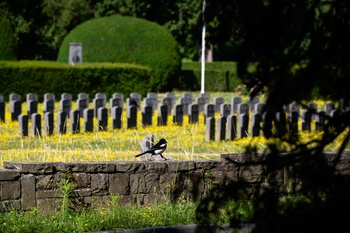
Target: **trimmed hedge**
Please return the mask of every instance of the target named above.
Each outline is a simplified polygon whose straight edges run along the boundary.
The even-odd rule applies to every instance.
[[[69,43],[74,42],[83,43],[83,62],[116,62],[137,64],[149,67],[154,71],[154,75],[150,76],[148,80],[151,87],[152,91],[171,91],[177,83],[181,68],[181,57],[178,48],[178,44],[169,31],[157,24],[146,20],[132,17],[114,16],[98,18],[87,21],[73,29],[65,38],[60,48],[57,61],[64,63],[68,63],[69,49]]]
[[[238,78],[236,70],[236,62],[207,62],[205,65],[205,91],[208,92],[212,91],[214,92],[218,91],[223,92],[231,92],[235,91],[236,87],[242,84],[241,80]],[[178,88],[181,90],[200,90],[201,86],[201,62],[184,62],[182,65],[182,69],[180,79],[180,84]]]
[[[7,18],[3,17],[0,20],[0,60],[17,60],[16,51],[16,39],[11,27],[10,21]]]
[[[45,93],[54,93],[58,99],[61,94],[66,92],[70,93],[74,96],[81,92],[87,93],[92,96],[99,92],[103,92],[109,96],[116,92],[122,93],[127,96],[132,92],[137,92],[144,95],[151,91],[150,86],[148,81],[152,71],[149,68],[131,64],[103,63],[90,64],[86,63],[73,66],[66,64],[61,64],[53,62],[24,61],[18,62],[10,62],[0,61],[0,92],[7,100],[10,93],[18,93],[24,96],[29,93],[36,93],[41,99]]]

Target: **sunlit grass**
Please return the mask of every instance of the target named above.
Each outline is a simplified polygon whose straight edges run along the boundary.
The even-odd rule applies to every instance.
[[[54,135],[50,136],[46,136],[42,129],[41,137],[34,137],[30,132],[28,137],[20,137],[18,131],[18,122],[11,122],[10,115],[9,105],[7,102],[6,109],[6,123],[0,123],[0,168],[4,161],[39,162],[62,162],[97,161],[110,161],[123,160],[131,161],[136,160],[134,156],[140,151],[140,141],[149,134],[154,135],[155,142],[163,137],[169,142],[167,151],[163,154],[178,160],[211,159],[219,159],[220,154],[235,153],[240,153],[245,151],[246,147],[250,146],[255,146],[260,152],[266,150],[267,144],[272,142],[262,137],[248,137],[231,141],[217,141],[205,142],[205,132],[204,117],[202,113],[199,118],[199,123],[195,124],[188,124],[188,116],[184,116],[184,124],[180,126],[172,124],[172,116],[168,117],[168,126],[156,126],[157,118],[157,110],[153,116],[153,126],[144,127],[141,123],[141,113],[139,110],[137,118],[138,124],[136,129],[126,129],[126,113],[123,114],[123,128],[119,130],[111,130],[112,123],[109,117],[108,130],[99,132],[97,128],[98,124],[96,118],[94,121],[94,132],[90,133],[83,132],[83,122],[81,119],[81,133],[73,134],[69,131],[69,121],[66,134],[58,134],[55,128]],[[321,133],[317,132],[307,133],[302,132],[300,139],[304,141],[321,137]],[[340,144],[341,138],[326,148],[329,150],[336,150]],[[43,114],[43,105],[39,104],[38,109],[38,113]],[[22,112],[27,112],[26,105],[24,102],[22,108]],[[283,145],[285,150],[289,149],[288,145]],[[230,98],[228,94],[225,101],[229,101]],[[56,103],[56,112],[59,108],[58,103]],[[32,127],[29,121],[29,131]],[[75,109],[74,103],[72,108]]]

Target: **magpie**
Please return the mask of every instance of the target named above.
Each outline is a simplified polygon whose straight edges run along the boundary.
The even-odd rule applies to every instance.
[[[150,153],[152,158],[153,155],[160,155],[164,160],[168,160],[161,154],[166,150],[167,146],[167,142],[163,137],[159,142],[152,147],[147,149],[147,150],[135,156],[136,157],[138,157],[145,154]]]

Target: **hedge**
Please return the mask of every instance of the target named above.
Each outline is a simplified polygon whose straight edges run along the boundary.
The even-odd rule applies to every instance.
[[[23,96],[29,93],[35,93],[42,98],[45,93],[50,93],[55,94],[57,99],[63,93],[67,92],[75,96],[79,93],[84,92],[92,96],[99,92],[103,92],[109,96],[116,92],[122,93],[127,96],[132,92],[137,92],[145,96],[151,90],[148,80],[151,75],[151,71],[149,68],[137,65],[129,64],[106,63],[80,64],[74,66],[66,64],[61,64],[54,62],[23,61],[19,62],[10,62],[0,61],[0,92],[7,100],[10,93],[17,93]]]
[[[149,67],[154,71],[153,76],[149,78],[149,82],[153,91],[170,91],[178,79],[181,68],[181,57],[178,48],[178,44],[170,32],[163,27],[155,23],[140,18],[121,16],[111,16],[109,17],[96,18],[85,22],[73,29],[65,38],[60,48],[57,60],[59,62],[68,63],[69,45],[72,42],[82,43],[83,47],[83,62],[108,62],[131,63]]]
[[[235,91],[236,87],[242,83],[237,75],[236,68],[236,62],[207,62],[205,65],[205,92],[215,91],[226,92],[231,92]],[[182,62],[182,69],[180,77],[180,84],[177,88],[181,90],[201,90],[201,62]]]

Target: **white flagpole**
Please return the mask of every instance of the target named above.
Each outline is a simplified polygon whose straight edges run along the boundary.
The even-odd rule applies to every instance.
[[[206,4],[205,0],[203,0],[202,11],[202,20],[203,24],[202,35],[202,41],[201,58],[201,93],[204,93],[205,91],[205,35],[206,31],[205,18],[204,16]]]

